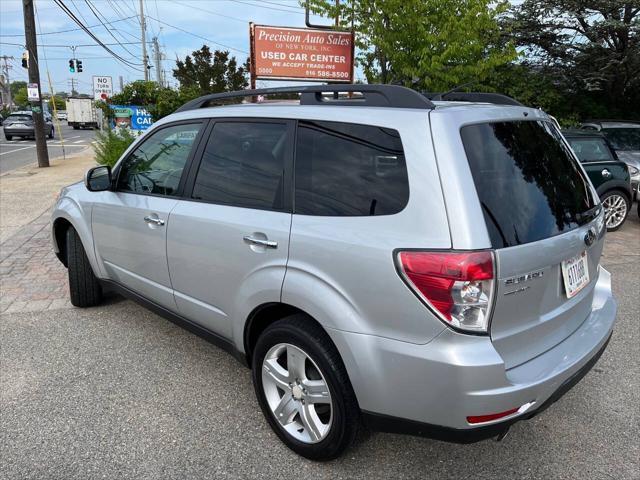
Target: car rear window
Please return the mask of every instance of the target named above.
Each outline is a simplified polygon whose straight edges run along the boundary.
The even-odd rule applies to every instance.
[[[627,151],[636,151],[640,150],[640,127],[632,127],[630,128],[603,128],[602,132],[613,146],[614,150]]]
[[[585,162],[612,161],[614,159],[604,139],[598,138],[567,138],[567,140],[576,155],[580,161]]]
[[[312,121],[300,121],[297,134],[295,169],[295,214],[326,216],[370,216],[395,214],[402,210],[408,202],[409,189],[406,165],[399,133],[394,130],[380,127],[336,122]]]
[[[28,115],[9,115],[6,120],[7,120],[15,122],[19,121],[28,122],[32,121],[32,117]]]
[[[588,181],[555,127],[550,122],[536,121],[512,121],[469,125],[461,129],[462,139],[493,247],[502,248],[533,242],[568,231],[591,220],[595,203],[590,191]]]

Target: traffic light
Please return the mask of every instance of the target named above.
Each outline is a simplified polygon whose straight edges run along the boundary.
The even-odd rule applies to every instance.
[[[22,55],[22,61],[21,63],[22,67],[28,69],[29,54],[28,51],[24,51]]]
[[[76,60],[76,69],[78,73],[81,73],[83,71],[82,62],[81,60]]]
[[[69,62],[69,72],[74,73],[75,73],[75,63],[74,59],[70,59]]]

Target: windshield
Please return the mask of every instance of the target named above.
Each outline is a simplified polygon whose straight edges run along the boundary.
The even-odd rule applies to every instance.
[[[595,201],[590,191],[589,183],[568,147],[555,127],[550,122],[538,121],[509,121],[462,126],[461,136],[493,248],[508,247],[533,242],[571,230],[591,220],[595,212]]]
[[[610,161],[614,160],[613,156],[603,139],[599,138],[566,138],[571,147],[581,162],[587,162]]]
[[[626,151],[640,151],[640,127],[630,128],[603,128],[601,131],[612,145],[615,150]]]

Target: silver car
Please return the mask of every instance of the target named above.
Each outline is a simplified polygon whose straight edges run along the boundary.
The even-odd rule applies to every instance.
[[[26,138],[35,136],[35,131],[33,113],[30,111],[18,111],[10,114],[3,122],[3,129],[5,138],[9,141],[16,137]],[[54,127],[49,114],[43,113],[45,135],[50,139],[54,139]]]
[[[71,303],[82,308],[97,305],[106,291],[117,291],[222,346],[251,368],[257,399],[270,426],[288,447],[307,458],[322,460],[338,457],[353,441],[362,426],[465,443],[504,435],[511,424],[540,413],[585,375],[603,352],[611,336],[617,308],[612,296],[610,274],[599,264],[605,232],[603,210],[592,185],[553,122],[542,111],[492,97],[473,96],[474,102],[435,101],[397,85],[304,86],[218,94],[194,100],[155,124],[127,150],[113,169],[101,166],[90,169],[84,182],[64,188],[52,214],[53,248],[69,272]],[[300,102],[210,106],[226,100],[298,92]]]

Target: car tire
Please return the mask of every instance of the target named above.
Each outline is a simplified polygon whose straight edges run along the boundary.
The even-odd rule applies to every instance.
[[[5,135],[5,139],[8,141],[12,140],[13,136],[9,135]]]
[[[49,133],[48,136],[49,139],[53,139],[54,137],[54,129],[52,128]]]
[[[74,125],[73,128],[74,130],[78,130],[80,128],[76,125]]]
[[[74,306],[84,308],[98,305],[102,299],[102,290],[99,281],[95,276],[79,236],[75,229],[70,227],[66,233],[66,246],[68,274],[70,295],[70,301]]]
[[[625,222],[631,207],[629,198],[622,191],[616,190],[611,190],[601,195],[601,201],[605,209],[605,219],[607,231],[612,232],[618,230]]]
[[[360,428],[360,412],[356,398],[340,355],[325,331],[309,317],[303,314],[295,314],[278,321],[267,327],[257,340],[252,359],[252,377],[257,398],[264,415],[275,433],[291,450],[308,459],[324,461],[337,458],[353,443]],[[302,358],[302,368],[289,368],[289,360],[283,363],[283,358]],[[287,417],[281,421],[276,418],[276,410],[281,418],[283,414]],[[279,363],[274,369],[274,361]],[[287,385],[284,379],[290,380]]]

